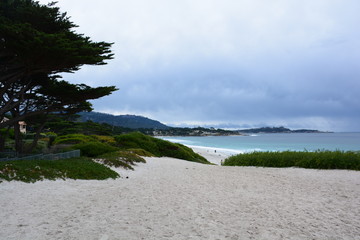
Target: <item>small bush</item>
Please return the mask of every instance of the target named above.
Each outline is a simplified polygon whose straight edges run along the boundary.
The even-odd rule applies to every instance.
[[[257,152],[241,154],[229,157],[224,161],[223,165],[228,166],[251,166],[274,167],[296,167],[320,169],[339,169],[360,170],[360,153],[350,151],[346,152],[340,151],[327,151],[305,152],[284,151],[286,152]]]
[[[118,150],[118,148],[114,147],[104,143],[98,142],[85,142],[87,143],[82,143],[73,145],[71,148],[74,149],[80,149],[82,157],[83,156],[92,157],[96,157],[103,154],[113,152]]]

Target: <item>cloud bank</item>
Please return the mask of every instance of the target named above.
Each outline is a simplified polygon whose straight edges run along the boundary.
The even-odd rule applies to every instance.
[[[147,116],[168,124],[212,125],[227,124],[242,126],[284,126],[294,128],[312,128],[335,131],[360,131],[360,31],[357,26],[360,21],[360,2],[356,0],[341,1],[337,0],[299,1],[277,0],[189,0],[179,1],[157,0],[134,0],[130,1],[108,0],[101,1],[87,0],[61,0],[58,5],[62,11],[66,11],[74,22],[80,26],[77,31],[89,36],[95,41],[114,42],[115,59],[105,66],[98,67],[87,66],[73,75],[64,75],[65,79],[77,83],[86,83],[92,86],[116,85],[120,90],[110,96],[93,102],[96,111],[118,114],[137,114]]]

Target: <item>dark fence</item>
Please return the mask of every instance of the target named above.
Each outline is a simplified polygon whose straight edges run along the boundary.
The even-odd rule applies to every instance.
[[[75,150],[67,152],[52,154],[40,154],[27,156],[21,157],[12,157],[0,158],[0,161],[4,161],[23,160],[37,160],[41,159],[48,160],[54,160],[65,159],[75,157],[80,157],[80,150]]]

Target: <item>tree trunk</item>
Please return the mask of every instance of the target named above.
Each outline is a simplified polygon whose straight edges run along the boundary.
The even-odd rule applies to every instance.
[[[6,140],[9,136],[9,134],[10,128],[6,128],[8,129],[2,129],[2,131],[0,133],[0,152],[6,151],[5,150],[5,146]]]
[[[24,148],[24,152],[27,153],[31,153],[37,145],[39,139],[41,135],[41,132],[45,125],[47,123],[45,122],[43,123],[37,128],[36,133],[32,142],[25,150]]]
[[[5,148],[5,143],[6,135],[2,133],[0,135],[0,152],[3,152]]]
[[[15,144],[15,149],[17,153],[23,153],[23,142],[22,135],[20,131],[20,126],[17,121],[17,123],[14,124],[14,128]]]

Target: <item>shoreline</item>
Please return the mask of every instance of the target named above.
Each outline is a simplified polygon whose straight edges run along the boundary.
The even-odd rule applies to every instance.
[[[196,153],[204,157],[210,162],[217,165],[221,165],[222,161],[229,157],[233,155],[242,153],[243,152],[229,149],[216,148],[212,147],[195,146],[189,145],[188,145],[184,145],[188,147],[189,147]]]
[[[316,133],[312,134],[296,133],[292,134],[258,134],[250,135],[245,138],[241,136],[232,136],[226,137],[222,136],[218,137],[165,137],[160,138],[168,141],[182,144],[191,148],[195,147],[196,148],[204,146],[213,146],[207,148],[221,150],[221,146],[223,146],[225,152],[228,151],[235,154],[246,153],[250,153],[256,151],[266,152],[267,151],[316,151],[320,150],[335,151],[339,150],[342,151],[352,151],[356,152],[359,151],[360,137],[359,133],[330,133],[333,135],[328,135],[325,137]]]

